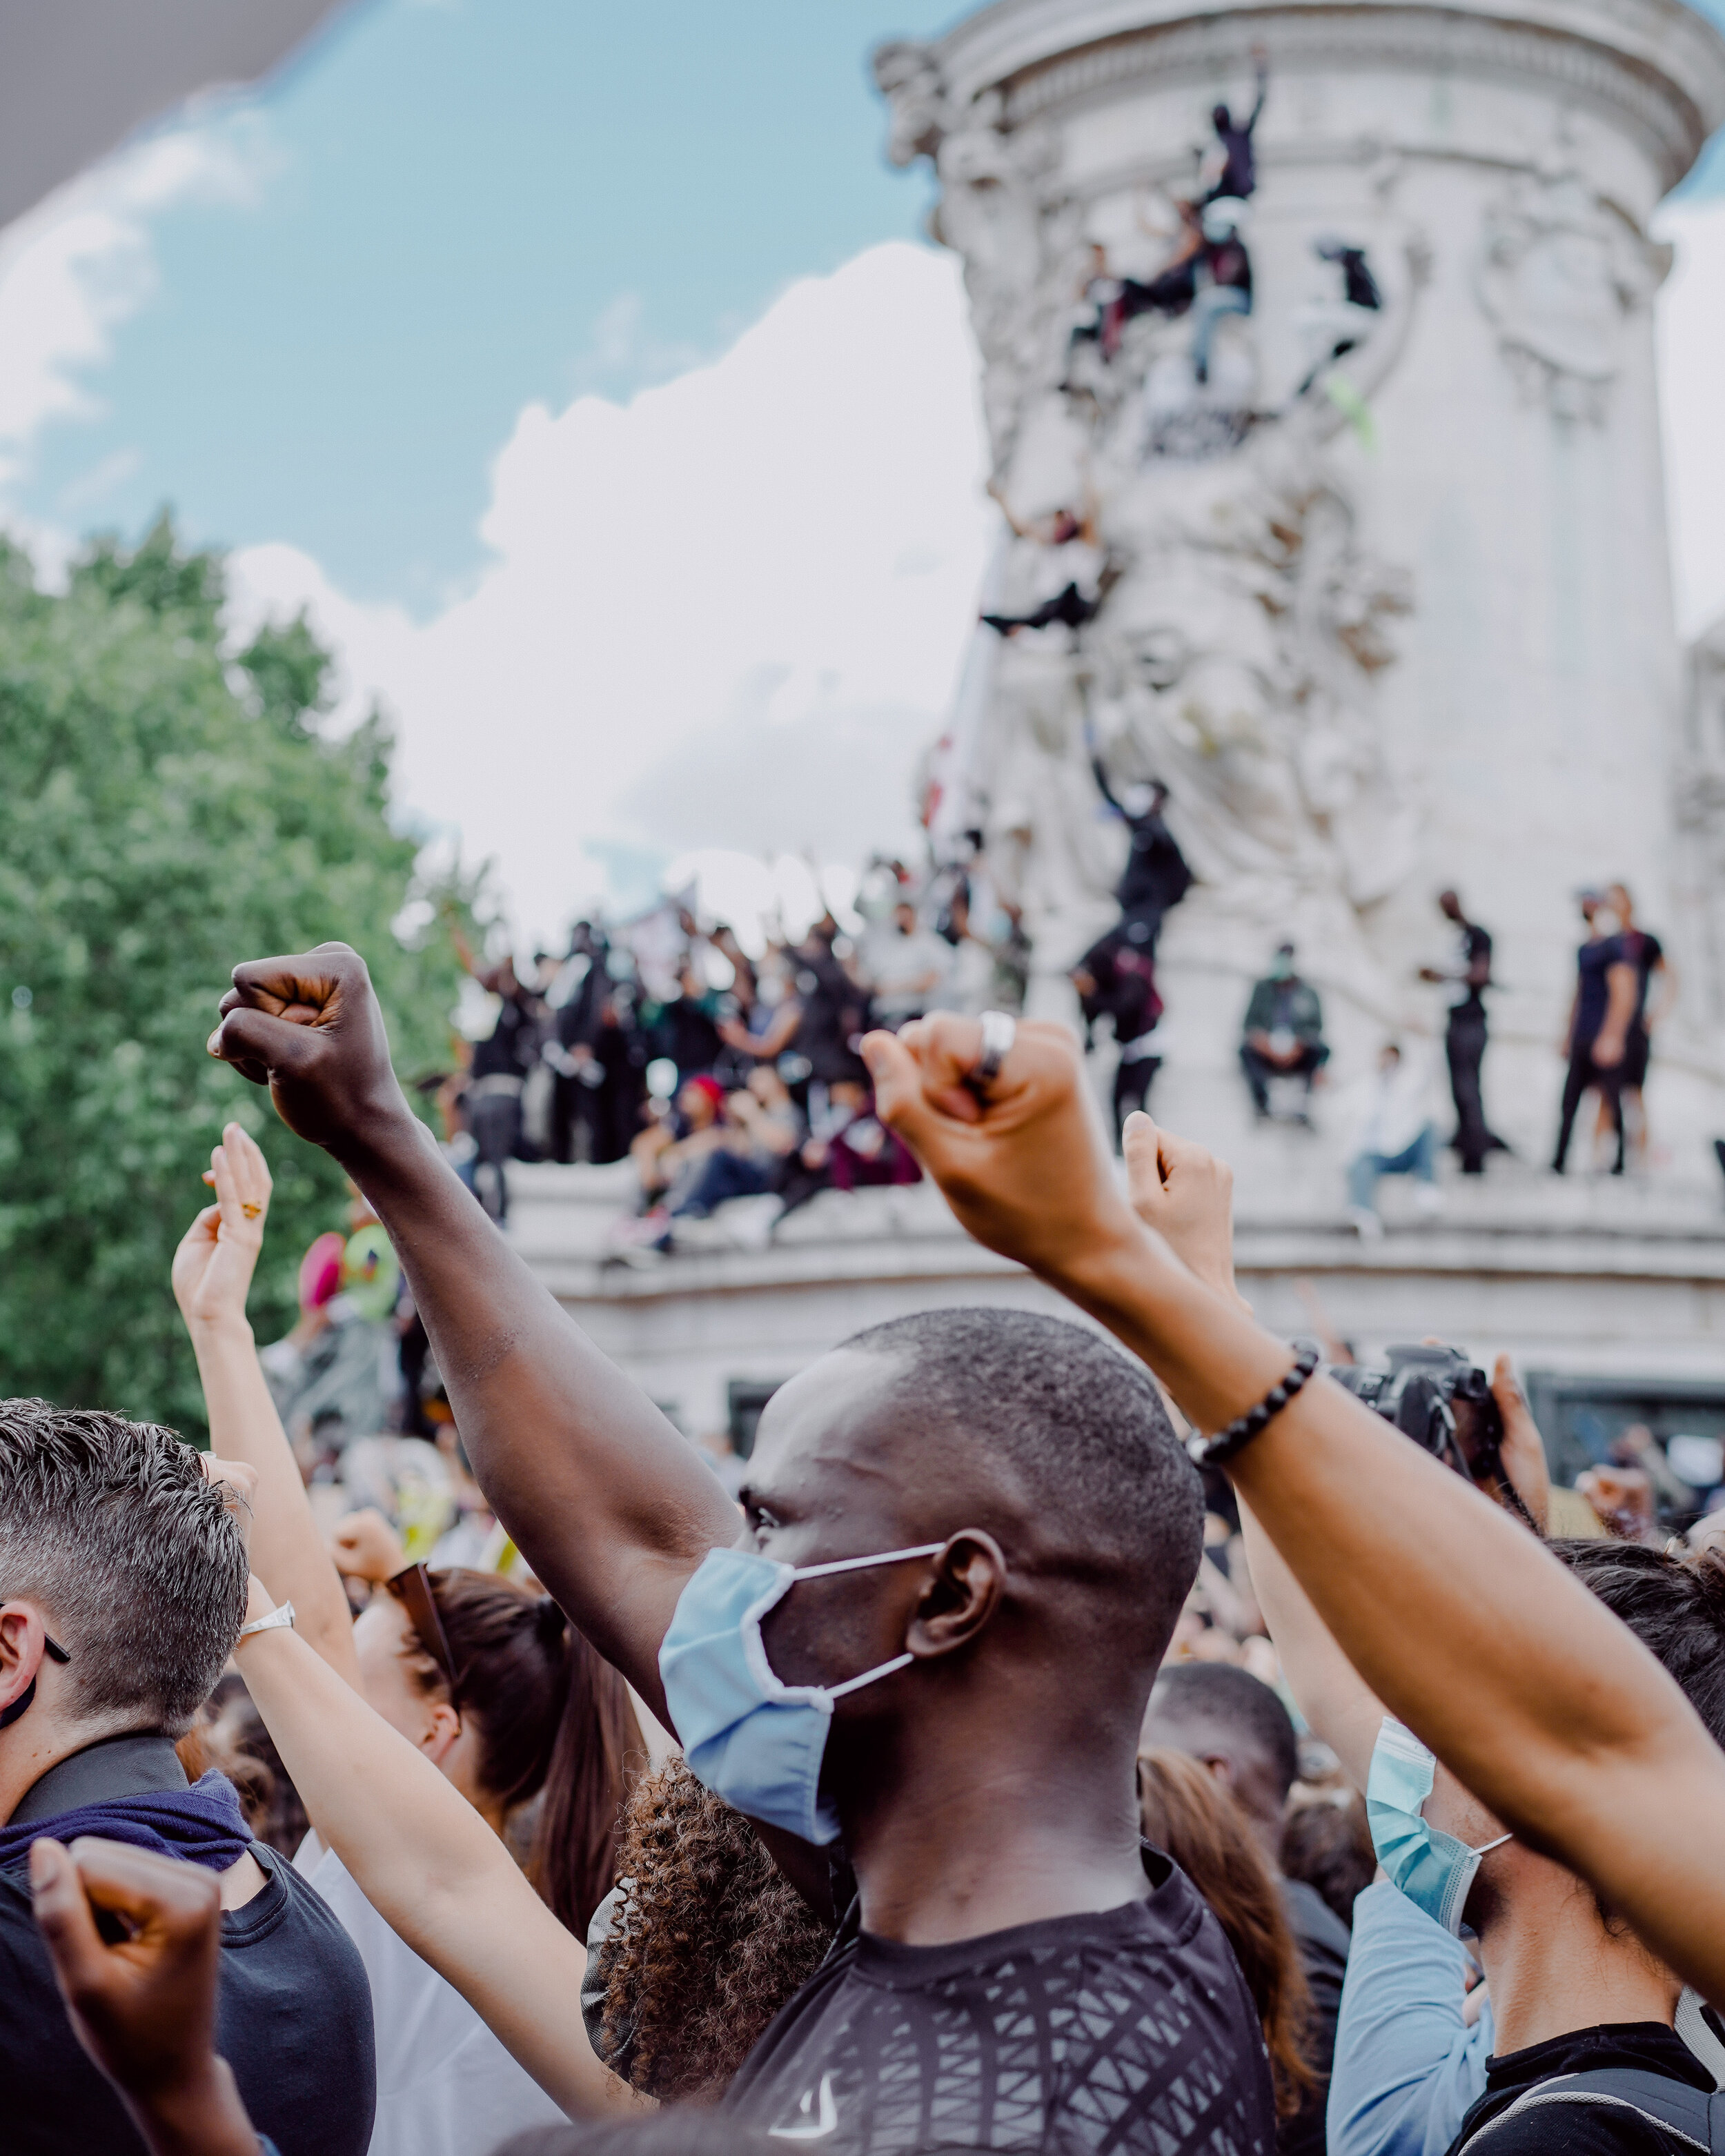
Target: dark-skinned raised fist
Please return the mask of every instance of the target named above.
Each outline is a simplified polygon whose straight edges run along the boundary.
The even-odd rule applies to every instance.
[[[295,1133],[342,1158],[363,1147],[381,1127],[410,1114],[393,1070],[384,1022],[363,960],[349,946],[331,942],[308,953],[247,962],[234,969],[233,986],[221,999],[220,1022],[208,1042],[209,1052],[258,1085],[268,1085],[277,1112]]]

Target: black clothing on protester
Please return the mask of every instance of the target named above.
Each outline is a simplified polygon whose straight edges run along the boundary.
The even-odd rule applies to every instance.
[[[1363,249],[1344,245],[1319,246],[1317,250],[1320,259],[1336,264],[1343,270],[1346,303],[1368,311],[1381,311],[1383,303],[1381,292],[1369,268]]]
[[[1136,816],[1127,811],[1112,792],[1101,757],[1092,755],[1092,772],[1101,796],[1125,820],[1131,835],[1131,851],[1116,892],[1124,922],[1139,920],[1149,925],[1148,952],[1153,957],[1155,942],[1165,912],[1179,902],[1195,880],[1158,805]]]
[[[1558,2076],[1606,2068],[1640,2069],[1701,2090],[1712,2089],[1712,2077],[1673,2029],[1661,2023],[1611,2024],[1570,2032],[1487,2061],[1486,2093],[1468,2110],[1449,2156],[1456,2156],[1484,2127],[1537,2085]],[[1479,2145],[1491,2156],[1671,2156],[1686,2145],[1675,2136],[1614,2105],[1567,2102],[1534,2107],[1493,2130]]]
[[[781,2138],[819,2139],[837,2156],[881,2156],[939,2146],[1121,2156],[1269,2156],[1276,2133],[1267,2059],[1254,2006],[1219,1924],[1184,1876],[1161,1852],[1145,1851],[1151,1896],[1105,1912],[1064,1917],[940,1946],[915,1947],[860,1933],[854,1907],[824,1965],[774,2019],[721,2101],[720,2113]]]
[[[987,613],[981,617],[983,623],[1004,636],[1015,629],[1040,629],[1058,624],[1075,630],[1093,619],[1102,604],[1100,597],[1085,598],[1076,583],[1069,583],[1059,593],[1026,614],[1015,616]]]
[[[1475,923],[1460,924],[1460,958],[1468,973],[1483,961],[1486,980],[1474,983],[1463,976],[1458,985],[1466,987],[1466,994],[1451,1006],[1447,1024],[1445,1048],[1457,1123],[1450,1145],[1460,1158],[1464,1174],[1483,1174],[1485,1157],[1491,1152],[1509,1150],[1487,1125],[1483,1106],[1481,1072],[1489,1029],[1481,989],[1489,984],[1493,942],[1489,932]]]
[[[868,996],[849,976],[828,943],[817,937],[798,949],[794,987],[801,1008],[801,1018],[791,1046],[809,1061],[811,1080],[826,1086],[843,1082],[870,1083],[869,1074],[852,1044],[867,1029]]]
[[[1618,1138],[1618,1164],[1620,1171],[1624,1156],[1624,1127],[1620,1094],[1625,1080],[1625,1065],[1596,1068],[1593,1060],[1594,1040],[1591,1037],[1584,1040],[1578,1038],[1572,1045],[1560,1109],[1560,1125],[1553,1161],[1553,1171],[1563,1173],[1574,1122],[1583,1096],[1590,1087],[1598,1091],[1609,1111]]]
[[[345,1928],[283,1856],[256,1842],[250,1851],[270,1879],[243,1907],[222,1912],[216,2039],[254,2127],[285,2156],[366,2156],[374,2118],[376,2071],[371,1997],[363,1964]],[[73,2031],[33,1914],[26,1861],[0,1871],[0,2133],[5,2156],[142,2156],[145,2146],[116,2092],[84,2051]],[[185,1786],[171,1742],[156,1734],[90,1746],[44,1775],[13,1815],[13,1822],[39,1817],[49,1835],[54,1817],[100,1799]]]
[[[1217,107],[1212,116],[1215,133],[1225,152],[1224,166],[1216,182],[1204,198],[1206,203],[1223,198],[1247,199],[1255,192],[1256,179],[1254,131],[1264,109],[1267,91],[1267,80],[1260,69],[1259,74],[1257,100],[1250,115],[1243,123],[1235,121],[1228,108]]]
[[[1203,255],[1209,271],[1210,281],[1218,287],[1236,289],[1250,297],[1254,287],[1249,251],[1237,235],[1231,235],[1218,243],[1207,243]]]
[[[1255,1111],[1261,1116],[1270,1114],[1269,1082],[1276,1077],[1299,1077],[1305,1080],[1308,1091],[1316,1073],[1327,1061],[1330,1052],[1327,1044],[1301,1043],[1293,1060],[1286,1065],[1274,1064],[1248,1043],[1242,1043],[1239,1053]]]
[[[492,1034],[485,1041],[475,1044],[470,1074],[475,1080],[488,1076],[524,1077],[537,1060],[538,1029],[527,993],[518,988],[515,993],[504,995]]]
[[[1306,2055],[1319,2080],[1292,2117],[1277,2122],[1276,2139],[1277,2156],[1325,2156],[1327,2103],[1343,1982],[1351,1943],[1351,1933],[1312,1887],[1302,1881],[1285,1878],[1280,1882],[1283,1907],[1297,1943],[1312,2003],[1305,2043]]]
[[[1621,957],[1618,937],[1596,937],[1579,947],[1577,955],[1578,987],[1571,1043],[1572,1050],[1582,1043],[1591,1044],[1604,1022],[1609,1000],[1607,977],[1610,967]]]

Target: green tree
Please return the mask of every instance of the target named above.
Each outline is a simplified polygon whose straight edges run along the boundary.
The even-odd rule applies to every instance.
[[[167,1282],[172,1250],[206,1194],[198,1178],[224,1121],[239,1118],[265,1146],[277,1192],[252,1312],[262,1339],[292,1322],[297,1259],[315,1233],[341,1223],[342,1183],[332,1163],[285,1132],[261,1092],[208,1057],[204,1046],[230,969],[239,960],[345,939],[366,955],[388,1019],[398,1065],[408,1075],[446,1067],[459,969],[445,933],[404,938],[398,924],[434,916],[416,868],[418,844],[391,825],[388,798],[392,738],[376,715],[339,741],[320,734],[330,663],[302,620],[264,629],[234,661],[223,649],[220,557],[181,548],[165,516],[133,552],[100,539],[74,566],[64,595],[39,589],[28,558],[0,542],[0,1390],[110,1408],[202,1434],[202,1402]]]

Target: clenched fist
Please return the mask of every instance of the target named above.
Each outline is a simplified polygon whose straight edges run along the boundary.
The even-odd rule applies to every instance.
[[[232,987],[221,1000],[221,1021],[208,1043],[210,1054],[231,1064],[252,1082],[268,1086],[279,1115],[295,1133],[342,1159],[363,1150],[383,1127],[412,1116],[393,1074],[383,1019],[362,958],[347,945],[331,942],[309,953],[249,962],[234,968]]]

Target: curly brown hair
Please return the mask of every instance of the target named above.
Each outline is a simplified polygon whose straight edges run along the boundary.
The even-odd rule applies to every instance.
[[[1142,1831],[1147,1838],[1173,1857],[1214,1913],[1235,1953],[1259,2015],[1270,2058],[1279,2118],[1292,2117],[1317,2079],[1303,2051],[1311,2004],[1298,1948],[1272,1874],[1240,1808],[1204,1765],[1183,1753],[1157,1748],[1139,1755],[1138,1776]]]
[[[763,1844],[744,1818],[705,1789],[678,1754],[635,1784],[623,1813],[617,1873],[626,1890],[604,1953],[606,1990],[600,2040],[603,2052],[634,2088],[663,2100],[716,2095],[737,2072],[770,2020],[819,1965],[834,1933],[778,1871]]]

